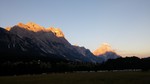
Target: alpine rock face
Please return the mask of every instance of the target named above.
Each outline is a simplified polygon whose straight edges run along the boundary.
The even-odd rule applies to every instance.
[[[108,43],[103,43],[100,47],[93,52],[94,55],[98,57],[104,59],[102,60],[107,61],[109,59],[115,59],[120,57],[120,56],[116,54],[116,53],[111,47]]]
[[[77,47],[72,45],[66,40],[64,35],[62,31],[58,28],[52,28],[54,27],[46,28],[32,22],[26,23],[28,24],[19,23],[16,25],[12,27],[4,29],[5,28],[0,28],[0,53],[3,54],[2,58],[7,58],[7,56],[9,56],[13,57],[13,56],[18,59],[27,58],[25,59],[40,58],[45,58],[58,60],[58,59],[70,61],[74,61],[89,62],[100,62],[97,57],[93,55],[90,51],[84,48]]]
[[[104,60],[95,56],[90,50],[85,48],[86,47],[82,47],[75,45],[74,44],[75,49],[79,52],[84,56],[90,59],[90,61],[91,61],[95,63],[100,63],[104,61]]]

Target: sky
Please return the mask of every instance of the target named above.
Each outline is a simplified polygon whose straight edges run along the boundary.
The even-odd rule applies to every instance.
[[[13,26],[20,22],[25,23],[30,22],[34,22],[42,26],[47,28],[50,27],[55,27],[59,28],[64,32],[65,36],[65,37],[71,44],[76,45],[83,46],[93,51],[99,47],[102,43],[109,43],[115,51],[119,54],[123,56],[132,56],[145,57],[150,56],[150,0],[0,0],[0,26],[3,27]]]

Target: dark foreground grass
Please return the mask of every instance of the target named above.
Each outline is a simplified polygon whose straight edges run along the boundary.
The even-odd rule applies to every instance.
[[[67,74],[60,73],[54,74],[38,75],[31,75],[15,76],[10,76],[0,77],[0,84],[150,84],[150,72],[88,72],[86,73],[65,73]]]

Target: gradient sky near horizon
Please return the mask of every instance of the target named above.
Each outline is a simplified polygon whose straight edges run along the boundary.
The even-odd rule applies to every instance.
[[[19,22],[25,23],[30,22],[34,22],[38,24],[47,28],[52,26],[55,27],[59,27],[64,33],[67,40],[72,44],[76,44],[80,46],[84,46],[92,51],[99,47],[100,45],[101,44],[105,42],[110,44],[115,51],[119,54],[123,56],[131,56],[135,55],[139,57],[145,57],[150,56],[150,0],[0,0],[0,26],[3,27],[12,26],[18,23]]]

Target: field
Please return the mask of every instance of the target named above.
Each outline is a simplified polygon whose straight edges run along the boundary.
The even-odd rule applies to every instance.
[[[51,74],[35,75],[30,75],[14,76],[4,76],[0,77],[0,84],[150,84],[150,72],[88,72],[82,73],[84,72],[81,72],[77,73],[55,73]]]

